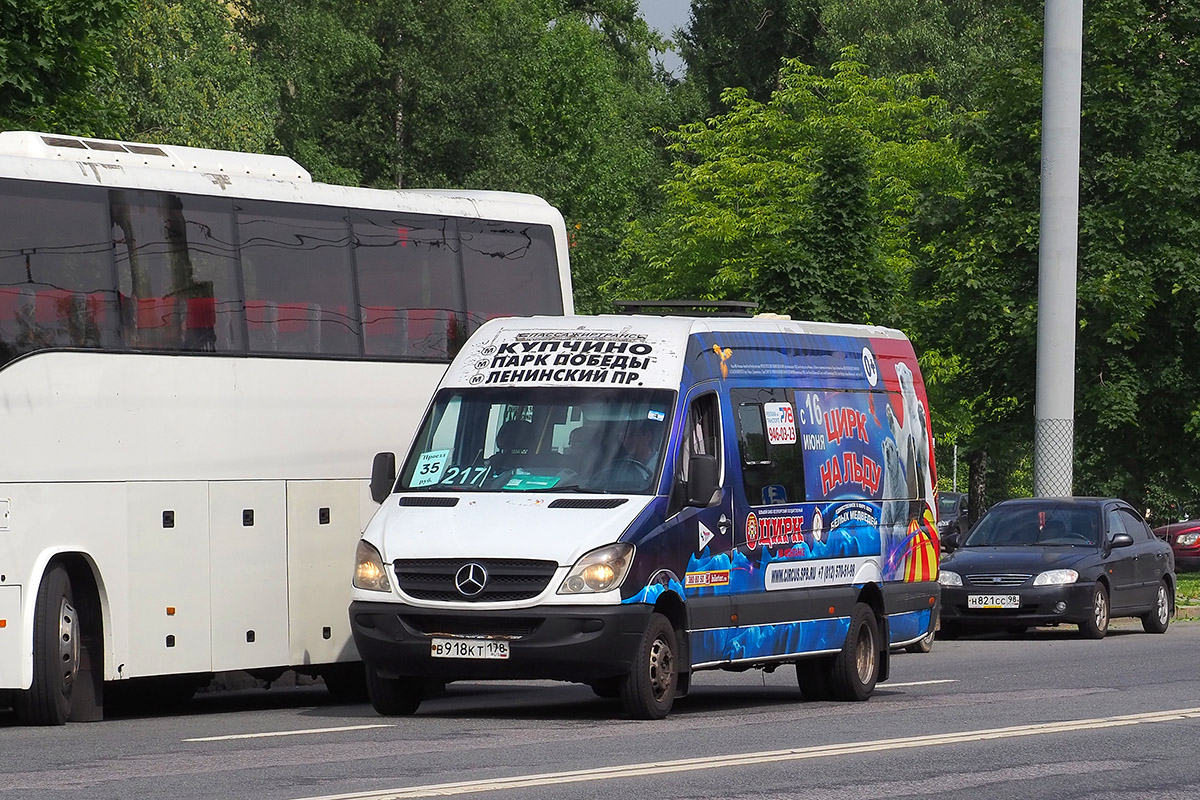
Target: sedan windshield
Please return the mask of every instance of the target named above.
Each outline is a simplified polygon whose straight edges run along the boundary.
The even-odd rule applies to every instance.
[[[660,467],[675,395],[669,390],[593,388],[515,388],[446,389],[439,392],[416,440],[397,487],[428,491],[570,491],[610,493],[652,493]]]
[[[963,547],[1014,546],[1097,546],[1101,538],[1101,521],[1097,508],[1048,503],[1040,506],[1031,504],[1009,507],[997,507],[984,516],[963,543]]]
[[[960,501],[960,496],[956,494],[943,494],[939,496],[938,507],[939,516],[957,513]]]

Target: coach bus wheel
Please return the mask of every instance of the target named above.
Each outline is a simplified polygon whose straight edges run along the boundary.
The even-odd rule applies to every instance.
[[[368,695],[373,708],[380,714],[386,716],[405,716],[413,714],[419,708],[423,695],[423,686],[421,681],[413,678],[389,678],[380,676],[374,668],[368,665],[366,669],[366,682]]]
[[[880,660],[878,628],[873,610],[867,604],[857,603],[851,618],[850,627],[842,650],[834,657],[830,676],[833,695],[837,699],[847,701],[863,701],[870,697],[877,680]]]
[[[79,666],[80,628],[69,577],[65,568],[58,564],[46,574],[39,588],[35,607],[33,639],[34,673],[30,690],[16,692],[14,707],[19,721],[32,725],[63,725],[71,713],[73,687]]]
[[[654,612],[639,644],[631,671],[621,680],[620,693],[625,712],[633,719],[663,719],[670,712],[675,698],[677,677],[676,653],[677,649],[675,631],[669,620],[660,614]]]
[[[828,657],[817,657],[804,659],[796,663],[796,675],[799,688],[804,698],[811,701],[824,701],[832,698],[832,690],[830,680],[832,659]]]

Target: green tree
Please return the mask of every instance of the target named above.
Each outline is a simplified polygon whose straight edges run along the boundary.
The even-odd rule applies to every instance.
[[[1188,3],[1135,0],[1099,0],[1086,4],[1082,106],[1076,379],[1075,492],[1117,495],[1155,510],[1171,498],[1200,498],[1200,400],[1195,391],[1195,354],[1200,346],[1200,262],[1195,245],[1200,224],[1200,144],[1195,123],[1200,109],[1200,87],[1193,67],[1200,55],[1200,11]],[[925,351],[956,358],[960,371],[937,402],[966,408],[974,422],[968,444],[998,455],[993,500],[1028,489],[1010,480],[1028,460],[1032,437],[1036,352],[1042,22],[1039,4],[1014,4],[1005,34],[1022,48],[1024,56],[1006,61],[982,88],[987,117],[971,131],[972,182],[965,205],[966,223],[938,238],[931,248],[935,265],[926,304]]]
[[[729,88],[742,87],[750,99],[765,103],[780,85],[779,72],[784,58],[793,58],[807,64],[818,64],[815,42],[820,29],[819,14],[821,3],[817,0],[692,0],[690,25],[679,36],[680,53],[686,63],[688,80],[698,85],[707,99],[710,115],[725,111],[723,94]]]
[[[1008,36],[996,35],[1003,29],[1007,5],[989,0],[824,0],[820,13],[821,32],[816,41],[816,51],[822,62],[829,63],[845,46],[856,45],[877,75],[895,75],[933,71],[936,77],[929,86],[948,101],[974,108],[981,79],[995,70],[997,61],[1011,46]]]
[[[257,58],[277,82],[282,112],[278,135],[282,148],[306,165],[318,180],[398,187],[503,189],[541,194],[562,211],[574,233],[572,255],[578,307],[589,311],[605,307],[597,288],[618,266],[611,260],[626,223],[643,212],[666,172],[650,128],[674,120],[681,107],[652,63],[650,53],[665,46],[638,15],[634,0],[513,0],[485,5],[463,0],[432,4],[401,0],[383,0],[334,14],[330,0],[246,0],[246,34],[255,42]]]
[[[270,78],[259,69],[248,45],[235,30],[235,18],[227,5],[209,0],[135,0],[135,10],[115,44],[113,74],[103,81],[105,102],[118,112],[107,135],[121,139],[254,152],[271,152],[278,148],[275,135],[279,104]]]
[[[685,125],[669,135],[677,173],[663,188],[666,198],[662,212],[648,224],[635,225],[625,245],[637,266],[618,286],[630,296],[758,300],[762,309],[810,319],[905,324],[909,319],[909,278],[918,257],[914,221],[923,204],[958,195],[964,183],[963,163],[952,135],[962,120],[937,98],[921,96],[922,77],[870,78],[851,50],[827,77],[796,61],[786,62],[778,88],[767,103],[758,103],[739,88],[726,93],[732,111],[704,122]]]
[[[133,5],[133,0],[0,0],[0,126],[89,135],[105,128],[108,112],[93,92],[97,78],[111,71],[111,54],[114,41]]]

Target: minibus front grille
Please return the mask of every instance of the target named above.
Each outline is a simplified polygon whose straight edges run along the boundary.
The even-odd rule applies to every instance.
[[[399,588],[407,595],[416,599],[440,602],[511,602],[529,599],[537,596],[543,592],[558,569],[557,563],[552,561],[516,559],[397,559],[393,564]],[[461,592],[456,582],[460,572],[470,565],[478,565],[487,574],[481,590],[474,594]]]

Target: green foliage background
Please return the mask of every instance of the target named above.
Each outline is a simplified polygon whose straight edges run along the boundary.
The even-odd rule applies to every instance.
[[[812,319],[883,323],[903,328],[917,343],[930,396],[944,479],[951,450],[988,456],[987,503],[1029,491],[1036,354],[1042,8],[1035,0],[692,0],[690,24],[676,43],[687,64],[686,76],[670,76],[654,63],[666,43],[646,27],[633,0],[287,0],[0,0],[0,122],[4,127],[291,155],[322,181],[385,187],[471,187],[532,192],[546,197],[568,220],[577,309],[608,312],[615,297],[752,299],[764,309]],[[1076,402],[1076,492],[1118,494],[1163,516],[1200,512],[1200,406],[1195,359],[1200,347],[1199,7],[1182,0],[1090,0],[1085,6]]]

